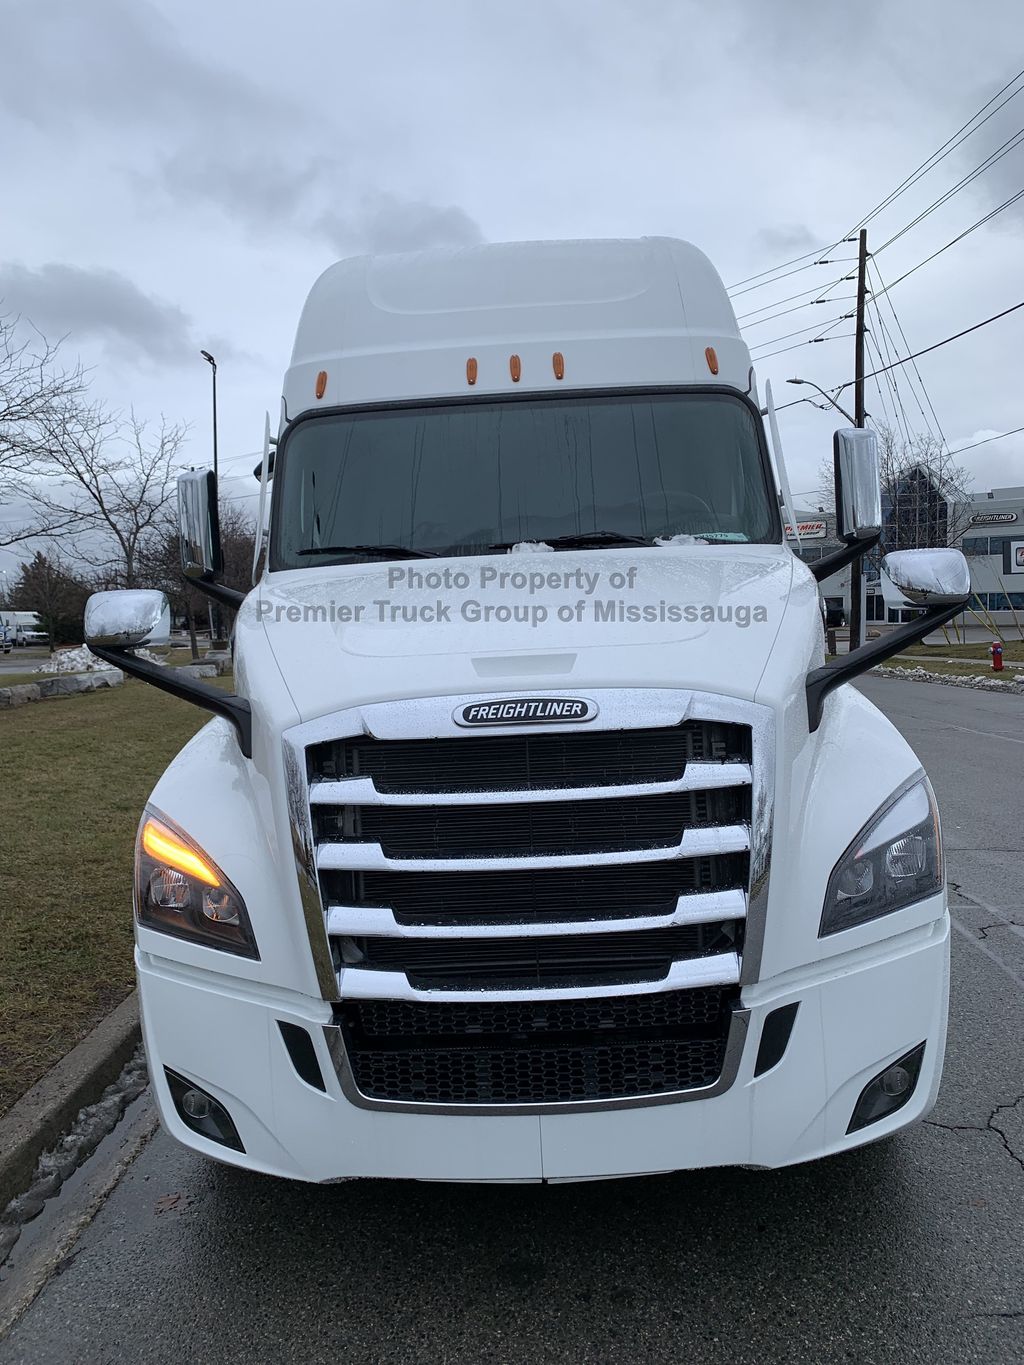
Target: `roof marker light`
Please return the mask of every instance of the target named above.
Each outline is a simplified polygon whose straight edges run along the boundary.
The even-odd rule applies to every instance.
[[[705,348],[705,356],[710,372],[716,376],[719,372],[719,364],[716,352],[713,347],[709,346]]]
[[[467,382],[471,386],[476,384],[478,373],[478,363],[476,358],[470,357],[466,363],[466,374]]]
[[[556,379],[561,381],[564,377],[565,369],[564,355],[560,352],[556,351],[552,357],[553,371]]]
[[[510,372],[513,382],[519,382],[521,375],[521,358],[517,355],[513,354],[510,358]]]
[[[326,371],[322,370],[317,375],[315,385],[315,395],[317,399],[321,399],[324,395],[326,388],[328,375]]]

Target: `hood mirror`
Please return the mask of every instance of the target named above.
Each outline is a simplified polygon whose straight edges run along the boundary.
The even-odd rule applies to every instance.
[[[168,643],[170,634],[170,611],[167,597],[162,591],[129,589],[105,591],[92,594],[85,605],[84,636],[87,644],[110,648],[130,648],[143,645]]]
[[[863,428],[849,428],[836,431],[834,435],[834,461],[837,525],[839,537],[849,543],[877,537],[882,527],[878,445],[874,431]]]
[[[209,578],[221,572],[222,564],[217,503],[216,475],[210,470],[191,470],[180,475],[177,482],[179,531],[182,571],[190,579]]]
[[[883,558],[882,569],[897,590],[912,604],[927,607],[952,606],[966,601],[971,594],[970,573],[966,558],[960,550],[941,548],[893,551]]]

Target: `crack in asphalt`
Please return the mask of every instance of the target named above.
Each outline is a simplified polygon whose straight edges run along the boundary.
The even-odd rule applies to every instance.
[[[979,1133],[992,1132],[998,1136],[1005,1151],[1024,1173],[1024,1155],[1020,1155],[1014,1148],[1008,1135],[997,1123],[998,1116],[1004,1112],[1012,1112],[1024,1102],[1024,1094],[1012,1102],[1000,1104],[995,1107],[984,1124],[951,1124],[932,1119],[924,1119],[924,1125],[941,1129],[950,1132],[975,1132]]]

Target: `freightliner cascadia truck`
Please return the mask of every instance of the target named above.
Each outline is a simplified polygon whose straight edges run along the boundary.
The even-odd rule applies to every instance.
[[[275,440],[268,434],[261,467],[259,573],[245,598],[221,584],[214,475],[191,470],[179,482],[183,570],[206,593],[235,608],[233,692],[183,677],[132,652],[155,639],[166,602],[157,592],[98,593],[89,603],[86,634],[97,655],[214,713],[158,780],[138,831],[134,894],[137,975],[152,1087],[166,1130],[195,1151],[245,1168],[317,1182],[363,1177],[529,1182],[600,1178],[729,1164],[777,1168],[878,1140],[926,1115],[939,1088],[947,1015],[949,926],[936,798],[913,750],[849,680],[955,614],[969,592],[965,560],[952,549],[889,553],[885,572],[919,613],[887,635],[826,662],[818,581],[880,542],[877,452],[870,431],[840,429],[833,439],[841,549],[808,568],[782,534],[793,513],[770,395],[762,397],[725,289],[706,256],[682,240],[521,243],[341,261],[318,278],[301,315]]]

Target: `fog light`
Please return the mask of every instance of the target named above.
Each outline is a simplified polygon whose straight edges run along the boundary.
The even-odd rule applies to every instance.
[[[201,1091],[191,1088],[182,1095],[181,1109],[187,1117],[197,1120],[202,1120],[209,1117],[211,1110],[210,1097]]]
[[[898,1110],[911,1098],[916,1087],[923,1060],[925,1046],[924,1041],[915,1048],[876,1076],[863,1090],[854,1109],[847,1131],[851,1133],[863,1128]]]
[[[881,1088],[887,1096],[894,1097],[902,1095],[911,1086],[911,1078],[909,1073],[904,1067],[897,1064],[883,1073],[880,1079]]]
[[[244,1152],[244,1147],[228,1111],[217,1099],[168,1068],[165,1068],[165,1075],[175,1108],[183,1123],[192,1131],[216,1143]]]

